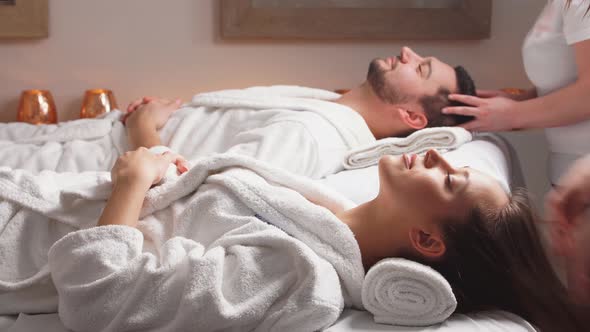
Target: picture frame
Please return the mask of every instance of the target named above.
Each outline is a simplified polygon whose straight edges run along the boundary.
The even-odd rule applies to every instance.
[[[0,38],[44,38],[48,37],[48,0],[15,0],[11,1],[3,0],[0,3]]]
[[[473,40],[490,38],[491,29],[492,0],[313,0],[221,0],[221,38],[226,39],[321,39],[392,40]]]

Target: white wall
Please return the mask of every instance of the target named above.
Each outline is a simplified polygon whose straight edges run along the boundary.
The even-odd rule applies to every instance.
[[[113,89],[121,106],[137,96],[150,95],[190,98],[195,92],[257,85],[292,84],[331,89],[353,87],[364,78],[369,60],[377,56],[395,54],[406,44],[425,55],[434,55],[452,64],[461,64],[468,68],[480,86],[487,88],[528,85],[520,55],[521,43],[545,1],[541,0],[494,0],[492,39],[480,41],[427,42],[306,42],[302,41],[266,42],[226,42],[219,39],[219,10],[216,0],[100,0],[50,0],[50,38],[36,41],[0,41],[0,121],[14,121],[19,94],[22,89],[39,88],[50,89],[56,100],[60,120],[76,119],[84,89],[104,87]],[[520,154],[530,188],[539,197],[546,190],[545,143],[539,131],[508,135]]]

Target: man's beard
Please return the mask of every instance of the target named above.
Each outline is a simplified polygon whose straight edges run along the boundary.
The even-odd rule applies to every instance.
[[[407,101],[407,97],[396,91],[395,86],[389,85],[385,76],[388,71],[383,70],[379,65],[379,59],[375,59],[371,61],[368,70],[367,77],[367,81],[378,98],[382,101],[389,104],[399,104],[403,103]]]

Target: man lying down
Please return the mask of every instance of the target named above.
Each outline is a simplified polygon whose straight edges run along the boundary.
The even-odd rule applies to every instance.
[[[563,289],[547,261],[537,236],[531,210],[522,194],[506,195],[500,185],[488,176],[468,168],[453,168],[433,149],[424,156],[383,157],[379,162],[380,192],[374,200],[356,207],[320,184],[258,160],[238,154],[223,154],[195,159],[189,166],[179,154],[140,147],[119,157],[109,176],[107,172],[59,173],[47,171],[34,175],[27,171],[0,168],[0,315],[57,312],[67,328],[76,331],[223,331],[317,331],[334,324],[344,307],[362,308],[361,288],[365,272],[384,257],[405,257],[433,267],[449,281],[458,300],[458,311],[465,312],[496,308],[514,312],[546,331],[579,331]],[[183,174],[160,183],[171,163]],[[158,140],[157,132],[137,140],[137,145]]]
[[[180,105],[173,102],[146,98],[131,104],[130,111],[147,108],[151,112],[158,113],[158,120],[150,125],[159,130],[161,142],[188,159],[213,153],[232,152],[254,157],[299,174],[314,178],[320,178],[341,170],[344,156],[352,149],[372,143],[377,139],[392,136],[404,136],[423,127],[449,126],[464,122],[470,118],[460,116],[442,115],[440,109],[450,104],[447,97],[449,93],[475,94],[475,85],[463,67],[454,68],[434,57],[423,57],[404,47],[399,55],[371,61],[366,80],[347,94],[341,95],[324,90],[283,86],[206,93],[195,96],[191,102],[178,109]],[[127,122],[127,131],[119,121],[97,120],[80,120],[63,124],[59,128],[54,125],[37,127],[20,124],[0,125],[0,165],[25,169],[35,172],[46,169],[62,172],[70,171],[77,172],[90,170],[109,171],[120,154],[135,148],[127,145],[125,135],[137,136],[147,125]]]

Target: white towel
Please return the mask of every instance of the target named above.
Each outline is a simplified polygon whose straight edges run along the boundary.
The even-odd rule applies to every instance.
[[[0,124],[0,165],[16,169],[25,169],[38,174],[43,170],[52,170],[60,172],[106,171],[111,169],[119,155],[127,151],[128,147],[125,127],[118,120],[123,113],[115,109],[98,119],[82,119],[49,125],[35,125],[17,122]]]
[[[106,113],[95,119],[82,119],[39,126],[26,123],[14,122],[4,124],[0,124],[0,141],[6,141],[18,144],[43,144],[49,142],[67,142],[75,140],[89,140],[98,139],[110,134],[115,124],[117,124],[122,114],[120,110],[113,110],[112,112]]]
[[[442,152],[454,149],[472,140],[472,136],[470,132],[460,127],[438,127],[436,128],[427,128],[417,131],[406,137],[393,137],[382,139],[368,145],[350,151],[344,160],[343,164],[346,169],[356,169],[376,165],[380,158],[385,155],[420,154],[432,149],[436,149]]]
[[[362,294],[362,301],[366,309],[374,315],[375,322],[385,324],[408,326],[427,326],[442,322],[448,318],[456,309],[457,301],[448,282],[437,272],[431,268],[415,262],[399,258],[389,258],[381,261],[372,267],[368,272],[363,283]]]

